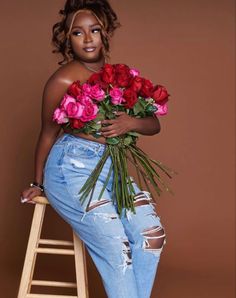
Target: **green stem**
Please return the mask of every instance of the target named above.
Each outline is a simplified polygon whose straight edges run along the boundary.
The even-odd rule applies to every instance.
[[[117,162],[119,174],[121,178],[120,184],[121,192],[121,197],[116,199],[121,200],[121,204],[122,208],[126,206],[127,206],[126,201],[126,194],[125,183],[126,185],[125,177],[125,173],[121,163],[122,163],[120,157],[120,153],[121,151],[119,147],[116,147],[115,149],[115,153],[117,158]]]
[[[108,183],[111,176],[112,171],[113,167],[113,164],[111,163],[108,174],[102,189],[98,198],[98,200],[100,200],[103,194]]]
[[[138,183],[141,190],[142,188],[142,184],[140,175],[140,171],[138,169],[136,165],[137,163],[136,159],[133,153],[130,151],[130,153],[132,156],[135,166],[136,171],[138,178]]]
[[[139,171],[141,173],[142,177],[145,177],[145,175],[148,180],[148,175],[141,169],[143,168],[140,168],[139,164],[135,162],[127,155],[126,155],[128,160],[136,167],[137,171]],[[132,156],[133,158],[134,156],[132,152],[130,152]]]
[[[160,177],[160,175],[158,174],[150,163],[147,157],[145,156],[140,152],[138,152],[131,147],[131,151],[136,155],[137,159],[138,159],[143,162],[143,163],[145,166],[152,174]]]
[[[147,159],[148,158],[142,158],[143,163],[144,162],[146,161],[146,162],[150,167],[152,169],[152,173],[160,183],[166,191],[170,192],[171,194],[175,194],[174,193],[171,189],[163,180],[160,176],[160,175],[157,174],[156,170],[152,167]],[[138,155],[139,155],[138,151],[137,154]],[[140,158],[142,157],[137,157]]]
[[[89,200],[86,206],[86,210],[88,211],[90,209],[88,209],[93,196],[96,184],[97,183],[95,183],[92,189]]]
[[[132,152],[136,155],[137,159],[145,170],[148,177],[148,181],[149,179],[150,181],[154,187],[158,194],[159,196],[162,190],[160,189],[155,181],[154,176],[158,177],[158,174],[151,168],[146,164],[142,157],[139,156],[135,151],[131,149]]]
[[[90,192],[92,188],[96,182],[106,161],[109,155],[109,151],[106,147],[106,151],[105,151],[103,156],[100,160],[95,168],[84,184],[79,193],[83,193],[80,198],[81,202],[83,203]]]
[[[131,150],[136,157],[138,161],[142,164],[143,168],[145,169],[147,174],[150,176],[150,175],[160,177],[158,173],[156,173],[155,169],[151,166],[150,165],[148,161],[149,160],[146,160],[135,151],[136,150],[131,149]]]
[[[141,174],[146,187],[146,188],[151,195],[153,199],[154,198],[153,194],[147,181],[147,178],[149,182],[150,181],[147,175],[142,170],[139,166],[137,162],[133,153],[131,152],[130,152],[134,161],[130,160],[135,166],[138,173]],[[140,189],[143,190],[142,186]],[[140,179],[141,181],[141,178]]]
[[[127,177],[128,193],[130,204],[131,210],[134,211],[135,211],[134,202],[135,191],[133,186],[133,182],[131,180],[130,176],[128,172],[128,167],[127,163],[126,150],[128,149],[123,149],[123,150],[122,154],[125,161],[125,169]]]
[[[119,179],[119,175],[118,171],[117,162],[115,151],[115,150],[114,146],[110,145],[108,145],[110,150],[110,153],[111,155],[114,168],[114,177],[113,186],[113,190],[115,193],[117,205],[118,211],[119,214],[121,215],[122,206],[120,204],[120,200],[118,199],[120,196]]]
[[[172,173],[173,174],[177,174],[179,173],[174,170],[168,167],[160,162],[148,157],[148,155],[141,149],[134,144],[130,145],[135,149],[140,152],[148,158],[149,158],[149,160],[159,167],[162,171],[166,173],[166,175],[170,177],[171,178],[172,178],[168,172]]]
[[[124,150],[125,150],[122,146],[119,151],[120,158],[121,164],[121,169],[123,173],[123,177],[124,199],[125,203],[124,207],[129,208],[132,204],[131,200],[130,199],[130,195],[128,187],[128,179],[127,162],[124,154]]]

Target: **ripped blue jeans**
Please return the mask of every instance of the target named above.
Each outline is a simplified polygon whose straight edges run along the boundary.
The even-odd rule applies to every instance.
[[[155,204],[152,199],[149,192],[139,189],[134,181],[135,194],[134,202],[136,214],[129,210],[125,215],[124,208],[120,218],[117,212],[116,204],[111,198],[113,175],[111,175],[110,180],[99,202],[98,197],[105,181],[111,164],[110,156],[105,164],[97,182],[93,196],[88,209],[86,209],[87,202],[81,205],[79,191],[103,154],[105,145],[65,133],[57,139],[50,151],[44,169],[44,179],[43,183],[48,200],[57,213],[68,223],[84,243],[101,276],[105,290],[109,298],[149,298],[151,293],[160,257],[163,247],[166,242],[165,231],[155,210]]]

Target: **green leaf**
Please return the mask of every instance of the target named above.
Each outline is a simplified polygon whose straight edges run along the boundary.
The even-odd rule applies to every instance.
[[[93,128],[95,130],[99,130],[101,128],[101,124],[94,124],[89,127]]]
[[[142,98],[140,98],[139,102],[142,107],[145,108],[147,104],[148,104],[146,100]]]
[[[102,105],[100,105],[99,110],[99,111],[101,115],[105,115],[105,110]]]
[[[133,140],[131,136],[126,136],[123,141],[124,144],[127,145],[131,144]]]
[[[79,133],[84,132],[83,128],[77,129],[74,128],[73,131],[73,133]]]
[[[91,134],[97,139],[101,137],[101,134],[94,132],[96,133]]]
[[[106,139],[106,143],[112,145],[116,145],[120,142],[120,138],[116,137],[112,137],[114,138],[108,138]]]
[[[151,114],[157,111],[157,108],[156,107],[152,105],[149,105],[147,106],[145,111],[150,114]]]
[[[106,115],[107,118],[110,119],[115,119],[116,117],[116,115],[112,112],[107,112]]]
[[[95,120],[93,120],[96,124],[97,122],[104,119],[104,114],[99,113],[98,115],[97,113],[97,118],[96,116]]]
[[[89,134],[91,130],[92,129],[88,126],[85,126],[83,130],[83,131],[85,134]]]
[[[137,115],[138,114],[144,110],[143,107],[139,101],[134,105],[133,110],[135,115]]]
[[[126,134],[128,135],[137,137],[141,135],[140,134],[134,131],[131,131]]]

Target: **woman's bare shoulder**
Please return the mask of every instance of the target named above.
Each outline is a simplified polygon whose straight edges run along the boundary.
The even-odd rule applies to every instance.
[[[83,74],[84,70],[83,69],[79,64],[74,61],[72,61],[68,63],[67,64],[60,67],[50,76],[45,85],[45,86],[56,85],[59,87],[58,85],[63,85],[61,86],[67,87],[77,80],[82,80],[84,75]]]
[[[44,97],[57,98],[57,99],[61,98],[68,88],[74,81],[78,80],[82,81],[84,76],[84,70],[78,62],[72,61],[68,63],[67,64],[60,67],[52,74],[46,82],[44,89]]]

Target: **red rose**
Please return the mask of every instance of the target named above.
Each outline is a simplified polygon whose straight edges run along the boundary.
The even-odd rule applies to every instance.
[[[165,87],[160,85],[156,85],[153,92],[152,97],[155,101],[157,103],[160,105],[161,105],[165,104],[168,100],[168,97],[169,95]]]
[[[131,80],[130,87],[130,89],[134,90],[133,91],[138,93],[141,89],[143,80],[142,79],[142,78],[137,76],[135,77]]]
[[[130,70],[130,68],[125,64],[114,64],[114,68],[116,73],[120,73],[129,72]]]
[[[69,86],[68,91],[67,93],[73,97],[76,98],[81,94],[81,88],[80,81],[76,81],[74,82]]]
[[[133,107],[137,101],[138,100],[136,92],[135,92],[131,89],[126,89],[123,94],[123,97],[125,101],[125,105],[124,103],[125,108],[133,108]]]
[[[107,84],[113,84],[115,79],[115,71],[112,65],[110,64],[105,64],[102,71],[101,75],[102,77],[102,81],[106,83]]]
[[[115,67],[116,79],[116,86],[119,87],[127,87],[130,83],[132,76],[130,72],[130,68],[127,65],[123,64],[117,64],[113,67]]]
[[[140,95],[145,98],[147,98],[151,97],[153,93],[153,89],[154,87],[151,81],[147,79],[142,78],[144,79],[143,80],[142,87],[140,91]]]
[[[93,73],[89,78],[87,81],[89,84],[94,85],[97,83],[99,82],[97,81],[101,81],[101,77],[100,73]]]
[[[81,121],[82,120],[76,119],[70,119],[71,127],[75,129],[79,129],[83,127],[83,126],[86,124]]]
[[[91,75],[87,81],[90,85],[94,85],[99,84],[99,85],[102,89],[106,89],[108,85],[108,84],[102,81],[101,73],[95,73]]]

